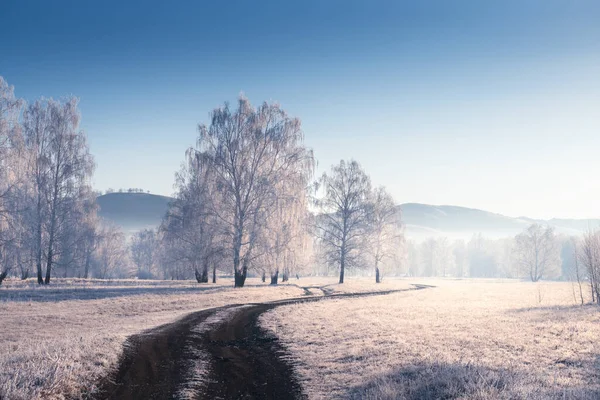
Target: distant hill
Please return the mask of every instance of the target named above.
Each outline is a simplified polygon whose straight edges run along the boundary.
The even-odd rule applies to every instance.
[[[100,208],[99,215],[103,218],[113,222],[120,226],[127,232],[132,232],[147,228],[155,228],[159,226],[163,217],[168,209],[168,205],[172,198],[164,196],[144,193],[109,193],[98,197],[97,202]]]
[[[455,206],[450,206],[446,205],[438,206],[416,203],[407,203],[401,205],[402,215],[402,220],[407,226],[407,231],[410,231],[410,227],[416,227],[432,229],[438,232],[444,233],[461,234],[467,234],[471,235],[475,232],[494,232],[494,236],[504,236],[511,235],[524,229],[528,224],[528,222],[514,218],[481,210]]]
[[[564,219],[536,220],[525,217],[514,218],[482,210],[457,206],[443,205],[438,206],[418,203],[406,203],[400,205],[406,236],[416,240],[422,240],[434,236],[446,236],[452,239],[469,239],[474,233],[481,233],[488,238],[496,238],[513,236],[520,232],[533,222],[553,225],[559,234],[578,235],[591,228],[600,227],[600,219]],[[130,233],[141,229],[158,227],[168,208],[171,197],[142,193],[111,193],[97,197],[100,208],[100,216],[115,223]]]
[[[514,218],[482,210],[448,205],[432,205],[416,203],[407,203],[399,206],[402,211],[402,219],[405,225],[405,232],[407,237],[420,240],[433,236],[446,236],[450,238],[460,238],[467,239],[476,233],[480,233],[489,238],[497,238],[513,236],[521,232],[528,226],[535,222],[554,226],[558,233],[569,235],[578,235],[590,228],[600,227],[600,219],[563,219],[537,220],[525,217]]]

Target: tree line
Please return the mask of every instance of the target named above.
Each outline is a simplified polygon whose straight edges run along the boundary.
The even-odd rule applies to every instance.
[[[552,227],[534,223],[527,227],[518,235],[501,239],[490,239],[478,234],[473,235],[469,241],[459,240],[450,241],[447,237],[431,237],[419,243],[408,241],[400,259],[393,269],[393,275],[424,276],[500,278],[524,279],[534,282],[544,279],[573,281],[577,287],[575,295],[583,304],[586,292],[593,302],[598,302],[600,285],[600,230],[591,230],[581,236],[558,235]]]
[[[379,282],[381,277],[379,266],[401,238],[399,216],[391,198],[382,187],[371,191],[370,179],[356,161],[343,162],[318,179],[314,179],[315,159],[312,151],[304,145],[300,120],[289,116],[276,104],[264,103],[255,108],[244,96],[239,98],[233,109],[228,103],[212,111],[209,125],[199,125],[197,145],[187,150],[182,168],[176,175],[176,193],[158,230],[143,230],[128,237],[119,227],[98,217],[97,195],[90,186],[95,165],[83,131],[79,128],[80,114],[75,97],[58,100],[41,98],[30,104],[14,96],[14,89],[0,77],[0,282],[10,274],[26,279],[35,272],[39,284],[48,284],[53,276],[65,277],[100,278],[124,277],[185,279],[194,277],[200,282],[216,281],[217,271],[233,274],[235,286],[242,287],[249,273],[255,273],[275,284],[306,272],[315,261],[315,248],[325,249],[324,257],[340,266],[340,283],[347,268],[361,267],[371,259]]]
[[[0,76],[0,281],[10,274],[26,278],[34,272],[39,284],[48,284],[53,276],[67,277],[196,279],[199,283],[216,282],[218,273],[233,275],[235,287],[243,287],[249,274],[254,274],[273,284],[304,274],[337,273],[342,284],[348,271],[373,275],[378,283],[387,275],[454,276],[527,278],[533,281],[568,277],[578,281],[582,299],[584,286],[588,286],[594,302],[600,298],[600,233],[591,232],[582,238],[560,239],[551,228],[533,224],[517,237],[493,241],[476,234],[468,243],[432,237],[418,244],[404,238],[400,209],[384,187],[373,187],[370,177],[356,160],[342,161],[320,176],[315,178],[316,162],[312,150],[305,146],[300,120],[289,116],[278,104],[263,103],[256,108],[242,95],[233,106],[227,103],[211,112],[209,125],[199,124],[196,145],[185,152],[184,161],[175,178],[176,193],[160,226],[156,230],[148,229],[128,235],[115,225],[99,219],[96,194],[89,185],[95,166],[84,133],[79,127],[80,114],[76,97],[57,100],[43,98],[29,104],[14,96],[14,90]],[[128,192],[143,192],[132,187]]]
[[[59,271],[68,275],[70,270],[85,264],[93,247],[88,234],[94,223],[95,199],[89,183],[94,167],[94,158],[90,155],[85,135],[79,128],[80,115],[77,98],[67,98],[63,100],[40,99],[30,104],[14,97],[14,90],[0,76],[0,277],[5,277],[13,269],[20,269],[21,277],[27,277],[33,268],[39,284],[49,284],[52,275]]]
[[[308,269],[314,261],[314,245],[322,246],[328,261],[339,265],[339,281],[343,284],[345,269],[367,265],[370,254],[379,282],[380,276],[378,265],[402,239],[399,230],[399,214],[390,195],[383,188],[371,189],[370,179],[356,161],[342,162],[317,180],[313,180],[315,161],[312,151],[304,146],[300,120],[290,117],[276,104],[264,103],[255,108],[245,97],[240,97],[234,109],[227,103],[212,111],[210,126],[199,125],[197,145],[187,150],[184,164],[176,179],[177,193],[159,230],[163,245],[166,264],[178,271],[192,271],[199,282],[207,282],[211,271],[214,282],[217,270],[231,270],[236,287],[242,287],[250,270],[260,274],[264,282],[268,276],[272,285]]]
[[[80,116],[77,98],[73,97],[58,100],[41,98],[29,104],[14,96],[14,89],[0,76],[0,284],[10,274],[26,279],[34,274],[39,284],[49,284],[53,277],[104,278],[142,276],[147,268],[137,265],[147,262],[147,258],[139,258],[139,243],[148,239],[140,232],[130,238],[115,224],[100,219],[98,215],[97,194],[90,186],[95,164],[88,146],[85,133],[79,128]],[[127,192],[138,192],[142,190],[132,188]]]

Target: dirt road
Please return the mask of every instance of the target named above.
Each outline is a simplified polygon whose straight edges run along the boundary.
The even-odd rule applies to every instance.
[[[161,326],[129,338],[124,348],[124,352],[116,371],[102,380],[96,399],[175,399],[179,398],[200,399],[306,399],[293,372],[292,365],[285,359],[286,352],[277,339],[259,326],[258,317],[264,312],[281,305],[318,301],[335,298],[373,296],[427,288],[427,285],[414,285],[411,289],[396,290],[355,294],[332,294],[326,287],[311,287],[303,288],[308,295],[319,289],[324,295],[255,304],[234,305],[195,312],[173,323]]]

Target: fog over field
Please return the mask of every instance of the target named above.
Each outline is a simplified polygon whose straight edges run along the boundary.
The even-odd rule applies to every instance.
[[[457,206],[439,206],[416,203],[398,204],[404,228],[404,234],[406,238],[421,241],[430,237],[439,237],[443,236],[454,239],[461,239],[468,240],[475,234],[480,233],[489,238],[497,239],[516,235],[529,225],[535,222],[552,226],[556,229],[557,233],[568,235],[580,235],[588,231],[600,227],[600,219],[561,219],[537,220],[524,216],[514,218],[487,211]],[[146,193],[131,193],[126,190],[121,192],[110,190],[106,193],[98,196],[99,215],[103,218],[112,221],[127,231],[135,232],[142,229],[159,227],[162,216],[167,212],[169,203],[174,198]]]
[[[592,1],[344,1],[116,2],[29,1],[5,0],[0,5],[0,400],[322,399],[411,400],[593,400],[600,399],[600,121],[600,3]]]

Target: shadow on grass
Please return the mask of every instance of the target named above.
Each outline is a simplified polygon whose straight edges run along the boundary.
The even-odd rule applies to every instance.
[[[579,304],[569,305],[547,306],[542,305],[535,307],[527,307],[508,310],[512,313],[521,313],[534,311],[541,312],[553,312],[557,311],[562,312],[577,312],[593,310],[594,311],[600,311],[600,305],[589,303],[583,305]]]
[[[346,397],[351,399],[380,400],[405,399],[410,400],[433,399],[476,399],[481,400],[504,399],[580,399],[585,400],[600,399],[600,390],[598,386],[594,388],[585,387],[549,389],[547,384],[526,373],[514,371],[507,369],[494,369],[468,364],[422,363],[397,370],[390,374],[379,376],[363,385],[350,388]]]
[[[198,284],[198,286],[184,287],[94,287],[81,287],[77,288],[55,287],[24,288],[20,289],[0,290],[0,302],[7,301],[52,302],[70,300],[97,300],[109,298],[127,297],[137,295],[164,295],[187,294],[202,292],[207,291],[215,292],[233,289],[233,287],[227,286],[214,286]],[[257,287],[260,285],[246,285],[246,287]]]
[[[600,314],[600,306],[593,304],[587,304],[583,305],[557,306],[548,306],[530,307],[508,310],[505,313],[512,314],[521,315],[529,321],[537,322],[554,321],[561,321],[570,320],[574,321],[592,318],[597,314]]]
[[[130,287],[116,288],[112,287],[100,288],[96,287],[90,288],[53,288],[27,289],[15,289],[8,291],[0,291],[0,301],[20,301],[43,302],[52,302],[70,300],[97,300],[110,298],[125,297],[137,295],[167,295],[191,293],[209,290],[223,290],[223,287],[205,287],[199,286],[197,287],[180,288],[158,287]]]
[[[68,300],[98,300],[112,298],[125,297],[139,295],[165,295],[188,294],[209,291],[214,293],[226,290],[235,290],[232,285],[197,284],[193,283],[189,286],[183,286],[171,285],[159,286],[151,281],[141,281],[139,286],[129,286],[115,287],[108,280],[106,286],[101,286],[97,284],[84,287],[71,287],[62,285],[54,286],[52,284],[48,286],[27,286],[20,288],[8,288],[4,289],[0,286],[0,302],[6,301],[41,302],[52,302]],[[258,287],[269,288],[283,288],[297,285],[287,285],[273,286],[265,284],[246,284],[243,288],[254,288]],[[115,281],[117,285],[120,282]]]

